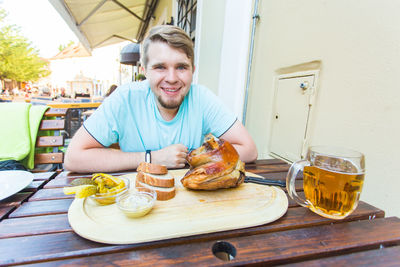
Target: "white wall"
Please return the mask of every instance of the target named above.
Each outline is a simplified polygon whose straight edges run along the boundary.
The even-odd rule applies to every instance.
[[[205,85],[211,89],[215,94],[219,95],[222,101],[235,113],[240,121],[242,118],[245,92],[245,88],[249,47],[250,40],[252,1],[232,0],[227,1],[199,0],[197,4],[198,12],[196,28],[195,60],[196,70],[193,82]]]
[[[366,179],[361,199],[386,211],[387,216],[400,216],[400,195],[398,191],[400,184],[399,150],[400,146],[400,91],[398,79],[400,72],[400,22],[398,14],[400,9],[400,0],[366,0],[362,1],[346,0],[327,1],[319,0],[262,0],[259,7],[260,19],[257,27],[255,52],[251,86],[248,105],[248,122],[247,127],[255,140],[261,155],[267,155],[270,131],[273,91],[273,80],[280,69],[316,60],[321,62],[318,93],[313,118],[310,129],[310,144],[325,144],[345,146],[361,151],[366,154]]]
[[[218,94],[225,103],[236,115],[239,120],[242,120],[243,109],[245,94],[247,68],[248,64],[249,45],[250,41],[249,37],[250,33],[251,22],[252,1],[230,0],[226,3],[225,10],[225,14],[223,38],[221,52],[221,60],[218,91]]]
[[[218,94],[219,78],[220,71],[221,53],[223,30],[224,25],[225,7],[225,0],[213,1],[215,0],[199,0],[197,5],[198,11],[196,26],[195,55],[195,69],[194,82],[204,85],[211,89],[214,93]]]

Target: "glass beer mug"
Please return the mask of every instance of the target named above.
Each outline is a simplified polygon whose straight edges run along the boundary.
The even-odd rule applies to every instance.
[[[342,219],[351,214],[357,207],[363,185],[365,173],[365,158],[363,154],[356,151],[343,148],[324,146],[316,146],[308,148],[306,159],[298,161],[292,164],[288,172],[286,185],[289,196],[300,205],[308,208],[319,215],[332,219]],[[296,177],[299,171],[303,171],[303,183],[305,199],[297,195],[295,184]]]

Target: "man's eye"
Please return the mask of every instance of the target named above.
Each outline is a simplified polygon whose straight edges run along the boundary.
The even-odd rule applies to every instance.
[[[180,70],[184,70],[188,68],[185,66],[178,66],[177,69]]]
[[[153,68],[157,69],[164,69],[164,66],[160,65],[158,65]]]

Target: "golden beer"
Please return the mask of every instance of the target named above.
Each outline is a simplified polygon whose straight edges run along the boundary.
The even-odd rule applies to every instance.
[[[303,173],[303,184],[305,197],[309,205],[309,208],[322,216],[333,219],[340,219],[345,217],[351,213],[357,206],[362,189],[365,173],[348,173],[330,170],[315,166],[305,166]]]

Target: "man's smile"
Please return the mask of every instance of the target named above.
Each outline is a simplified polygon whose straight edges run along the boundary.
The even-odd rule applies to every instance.
[[[161,87],[161,88],[165,93],[169,95],[173,95],[180,91],[180,86],[179,88],[171,87]]]

